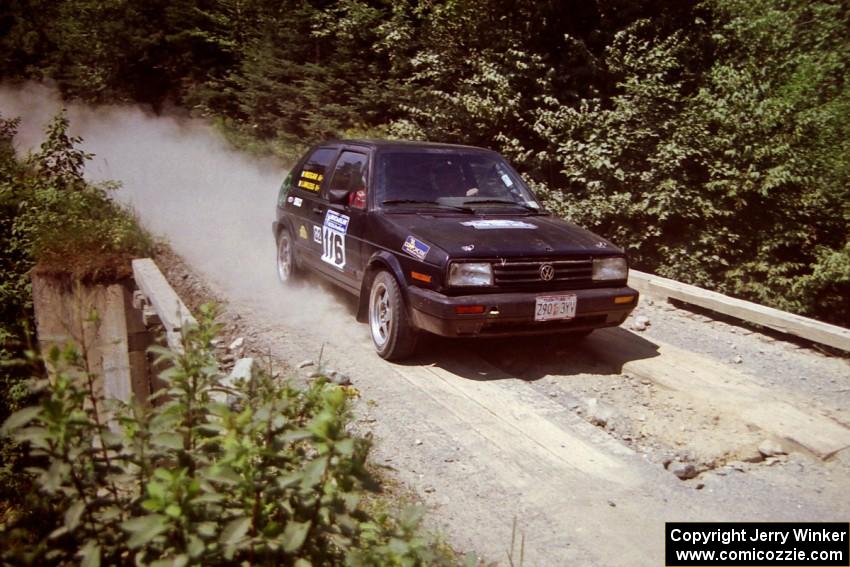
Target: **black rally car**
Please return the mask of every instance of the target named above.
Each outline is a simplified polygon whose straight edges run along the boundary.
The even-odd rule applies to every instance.
[[[476,147],[412,142],[349,140],[328,142],[312,148],[293,169],[281,186],[273,230],[277,245],[277,269],[280,280],[288,284],[302,269],[315,272],[359,297],[358,321],[368,320],[375,348],[382,358],[398,360],[412,353],[420,331],[453,337],[485,336],[569,332],[575,337],[590,333],[593,329],[621,324],[637,303],[637,292],[626,286],[628,266],[623,251],[601,237],[546,213],[522,179],[498,153]]]

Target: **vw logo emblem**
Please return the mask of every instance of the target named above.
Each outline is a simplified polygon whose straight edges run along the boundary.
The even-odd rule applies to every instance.
[[[544,281],[549,281],[553,279],[555,274],[554,267],[550,264],[547,263],[542,265],[539,270],[540,279]]]

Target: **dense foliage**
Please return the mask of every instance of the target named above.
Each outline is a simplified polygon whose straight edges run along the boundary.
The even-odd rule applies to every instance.
[[[850,107],[850,5],[844,0],[704,0],[700,2],[633,1],[425,0],[283,0],[127,0],[120,2],[15,0],[0,8],[0,46],[10,56],[0,63],[1,77],[51,79],[68,95],[94,101],[173,102],[219,121],[244,140],[268,142],[292,155],[301,146],[329,136],[362,135],[412,137],[479,144],[506,152],[555,211],[607,234],[628,250],[636,267],[843,325],[850,321],[850,240],[850,138],[847,118]]]
[[[24,361],[26,352],[33,349],[30,337],[33,332],[30,272],[34,269],[92,281],[121,278],[129,274],[129,258],[149,254],[151,241],[132,216],[107,197],[112,185],[92,186],[83,179],[84,162],[90,157],[76,147],[80,140],[67,136],[67,119],[60,113],[48,127],[45,141],[38,152],[23,158],[16,157],[13,145],[18,121],[0,118],[0,243],[4,252],[0,258],[0,404],[0,421],[26,402],[30,394],[24,384],[34,367]],[[20,472],[19,452],[15,445],[0,440],[2,463],[0,470],[0,497],[15,496],[26,479]]]
[[[17,232],[15,222],[22,196],[19,180],[24,173],[24,167],[17,161],[12,143],[17,127],[17,120],[7,121],[0,118],[0,244],[4,253],[0,256],[0,420],[5,419],[11,411],[18,409],[29,397],[24,382],[30,369],[17,363],[28,346],[27,341],[32,325],[32,300],[28,273],[34,263],[26,242]],[[19,452],[16,445],[0,440],[0,499],[5,499],[16,492],[20,485],[15,480],[19,462]]]
[[[149,565],[298,565],[400,566],[455,564],[452,554],[419,533],[420,510],[408,509],[397,518],[369,507],[364,498],[375,484],[365,467],[369,441],[348,433],[347,391],[320,378],[305,390],[260,372],[233,385],[225,387],[211,345],[217,331],[213,307],[202,307],[197,326],[184,331],[182,355],[160,348],[158,363],[170,366],[161,376],[166,386],[155,394],[153,407],[102,400],[84,360],[73,348],[49,353],[49,367],[60,369],[53,378],[35,383],[44,392],[40,403],[15,412],[1,429],[29,447],[38,465],[30,469],[37,483],[24,516],[37,514],[42,521],[22,532],[13,526],[1,534],[6,561],[16,564]]]

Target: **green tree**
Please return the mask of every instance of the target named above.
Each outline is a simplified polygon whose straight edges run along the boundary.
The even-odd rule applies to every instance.
[[[610,234],[629,249],[638,267],[777,307],[845,324],[850,318],[845,298],[848,292],[848,145],[846,115],[850,93],[843,78],[849,62],[848,10],[835,2],[745,2],[718,0],[704,4],[711,18],[696,20],[689,31],[659,37],[652,22],[639,22],[619,34],[607,54],[608,67],[620,77],[618,94],[609,99],[587,99],[577,109],[556,105],[539,110],[537,127],[558,143],[557,155],[568,183],[549,193],[552,206],[566,216]]]
[[[709,4],[721,23],[715,34],[718,62],[711,68],[706,86],[695,97],[687,119],[702,120],[706,129],[701,141],[708,173],[705,190],[726,195],[736,203],[730,207],[735,219],[730,228],[737,235],[738,249],[726,257],[731,267],[724,275],[724,285],[734,293],[784,309],[814,315],[845,325],[850,321],[847,295],[850,290],[850,257],[847,253],[850,230],[850,126],[846,119],[850,110],[850,87],[845,79],[850,68],[850,10],[845,2],[786,2],[719,0]]]

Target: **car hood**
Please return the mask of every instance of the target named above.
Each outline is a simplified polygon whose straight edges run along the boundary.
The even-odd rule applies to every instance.
[[[412,236],[431,246],[439,247],[453,258],[498,257],[531,257],[587,254],[602,255],[624,254],[622,250],[603,238],[589,231],[550,215],[433,215],[421,214],[386,214],[385,219],[393,225],[396,232]]]

